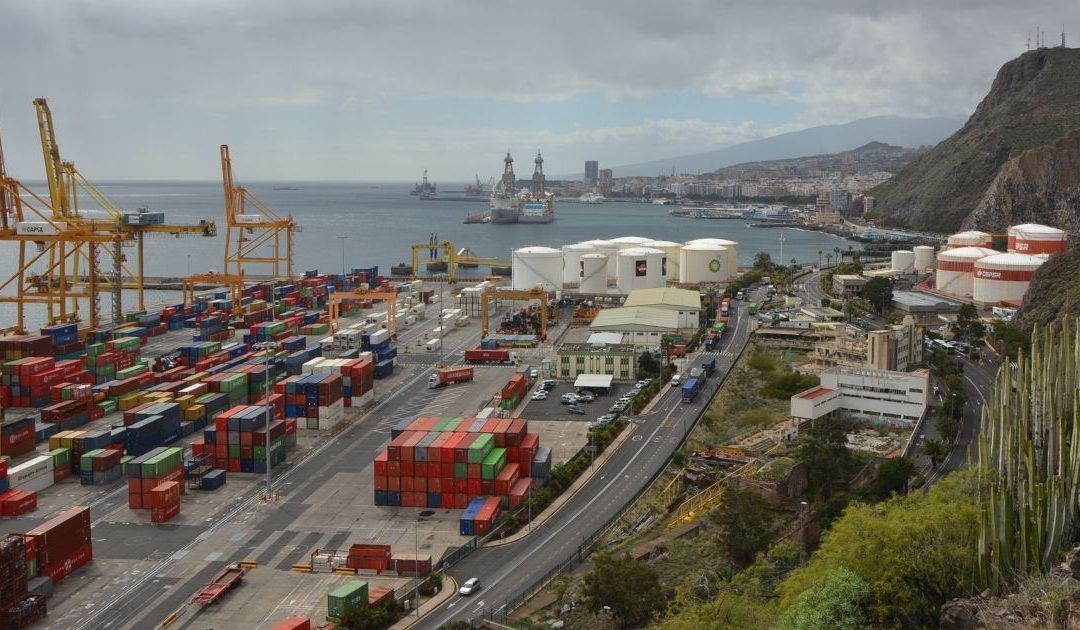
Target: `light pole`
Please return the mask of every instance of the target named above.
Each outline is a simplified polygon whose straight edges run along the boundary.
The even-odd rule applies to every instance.
[[[266,487],[266,496],[268,502],[272,501],[271,442],[270,429],[272,414],[270,403],[270,361],[273,355],[266,355],[264,366],[264,378],[265,388],[264,397],[265,425],[266,439],[265,443]],[[276,342],[262,342],[253,344],[252,349],[257,350],[278,350],[281,346]]]
[[[337,236],[341,244],[342,268],[342,275],[345,275],[346,271],[345,258],[345,240],[350,237],[346,236]]]
[[[189,276],[191,275],[190,270],[190,266],[191,254],[189,253],[185,256],[187,256],[187,271],[186,275]]]
[[[419,597],[419,575],[418,566],[416,562],[418,558],[418,531],[419,519],[414,525],[414,569],[415,593],[414,592],[417,619],[421,618],[419,610],[420,606]]]

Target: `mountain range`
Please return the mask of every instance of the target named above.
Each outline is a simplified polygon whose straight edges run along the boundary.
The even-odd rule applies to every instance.
[[[642,176],[654,176],[670,174],[673,168],[678,173],[712,172],[725,167],[747,162],[766,161],[830,154],[853,149],[874,141],[906,147],[934,145],[958,129],[963,123],[962,119],[945,117],[923,118],[910,118],[891,116],[876,116],[840,124],[819,126],[737,144],[711,151],[613,168],[613,177]]]

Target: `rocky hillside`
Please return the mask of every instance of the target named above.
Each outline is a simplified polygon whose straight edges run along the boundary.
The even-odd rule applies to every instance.
[[[1024,330],[1031,331],[1035,325],[1044,325],[1052,323],[1063,315],[1070,318],[1080,315],[1080,283],[1076,274],[1080,267],[1080,248],[1074,246],[1067,252],[1055,255],[1038,269],[1025,297],[1022,307],[1016,319],[1016,324]]]
[[[1004,166],[1025,151],[1053,143],[1070,131],[1080,128],[1080,49],[1056,48],[1030,51],[1007,63],[999,70],[990,91],[964,126],[957,132],[922,155],[891,179],[872,190],[887,224],[941,232],[956,231],[982,202]],[[996,230],[1004,225],[989,224],[992,211],[988,209],[983,225]],[[1045,161],[1049,153],[1042,153],[1040,158],[1031,158],[1033,162]],[[1045,192],[1033,187],[1029,192],[1036,197]],[[1072,206],[1073,217],[1080,212],[1080,206]]]
[[[1025,151],[1007,161],[1000,170],[979,205],[964,223],[965,227],[987,231],[999,231],[1008,226],[1029,222],[1046,224],[1062,228],[1073,234],[1080,234],[1080,131],[1073,131],[1039,147]]]

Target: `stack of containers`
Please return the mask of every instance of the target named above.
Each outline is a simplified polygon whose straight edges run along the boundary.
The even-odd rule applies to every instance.
[[[81,455],[79,469],[80,483],[84,485],[107,485],[120,479],[123,475],[123,468],[121,464],[122,451],[116,448],[94,449]]]
[[[94,408],[93,401],[90,397],[82,399],[62,401],[42,408],[40,417],[42,422],[56,425],[59,431],[67,431],[87,424],[90,420],[90,416]]]
[[[322,353],[321,347],[317,346],[312,347],[290,353],[286,358],[286,374],[291,375],[298,375],[302,373],[303,365],[314,359],[321,357]]]
[[[333,623],[339,625],[346,623],[352,616],[366,608],[368,601],[368,586],[366,582],[358,580],[353,580],[329,593],[327,601],[327,619]]]
[[[49,458],[52,463],[54,483],[57,483],[70,476],[73,469],[70,445],[70,440],[68,440],[69,446],[60,446],[61,438],[70,432],[62,432],[48,438],[50,450],[45,452],[43,456]]]
[[[343,382],[340,372],[336,373],[313,373],[300,376],[290,377],[284,381],[286,417],[305,419],[301,426],[307,429],[330,429],[340,422],[344,415]]]
[[[214,427],[203,430],[203,443],[192,450],[197,454],[212,454],[214,467],[229,472],[250,472],[265,473],[267,428],[269,420],[271,468],[285,462],[290,438],[290,421],[274,418],[274,409],[270,409],[269,416],[265,407],[238,405],[214,417]],[[295,427],[291,432],[295,440]]]
[[[28,357],[8,362],[4,365],[3,384],[3,404],[7,407],[42,407],[50,403],[51,386],[62,382],[64,373],[55,369],[55,360],[50,357]]]
[[[196,342],[189,345],[178,348],[179,354],[183,364],[189,367],[194,367],[201,361],[221,351],[221,343],[214,341],[206,341],[202,342]]]
[[[52,338],[46,335],[19,335],[0,338],[0,360],[9,361],[30,357],[40,357],[53,356],[54,350],[52,343]]]
[[[489,533],[502,514],[502,501],[497,497],[479,497],[471,501],[462,515],[459,522],[459,533],[464,536],[481,536]]]
[[[95,383],[101,384],[114,379],[123,380],[141,374],[146,368],[136,369],[140,353],[140,342],[138,337],[128,336],[121,336],[105,342],[87,345],[86,367],[93,374]]]
[[[528,433],[526,420],[422,417],[395,425],[391,430],[392,439],[386,450],[377,456],[374,465],[375,505],[463,509],[477,496],[498,495],[506,509],[521,506],[531,486],[531,468],[539,442],[538,434]]]
[[[129,508],[134,509],[151,509],[154,505],[153,490],[163,483],[173,481],[180,483],[180,492],[184,494],[183,477],[183,465],[182,448],[157,448],[145,454],[128,461],[125,467],[128,479]]]
[[[151,520],[155,523],[167,522],[180,513],[180,507],[181,483],[174,481],[168,481],[160,484],[151,490]]]
[[[132,411],[130,417],[126,412],[124,419],[127,430],[125,434],[125,449],[128,455],[139,456],[175,441],[181,437],[180,416],[180,406],[175,403],[150,403]]]
[[[26,533],[27,538],[33,539],[36,549],[37,569],[38,575],[49,577],[55,584],[91,560],[93,556],[91,530],[90,507],[80,506],[71,508]]]
[[[230,373],[221,373],[208,376],[202,380],[209,387],[209,391],[219,393],[226,394],[230,405],[244,404],[248,402],[249,374],[242,372],[232,372]]]
[[[45,596],[28,594],[29,575],[37,573],[32,567],[34,550],[28,545],[25,537],[18,534],[11,534],[0,540],[0,626],[7,628],[24,628],[44,618],[46,614]]]
[[[31,415],[23,418],[16,418],[5,420],[0,425],[0,453],[13,457],[34,451],[35,437],[35,424]]]
[[[373,389],[373,362],[371,358],[337,359],[320,358],[311,360],[302,366],[302,374],[321,374],[325,375],[340,374],[342,378],[343,407],[360,406],[366,403],[374,396]]]
[[[519,404],[522,398],[528,390],[529,385],[527,375],[523,373],[515,373],[503,387],[501,391],[501,401],[500,406],[506,410],[512,410]]]
[[[374,356],[374,374],[375,378],[384,378],[392,374],[396,355],[396,348],[390,346],[390,341],[389,332],[384,329],[380,329],[369,334],[365,343],[362,336],[363,349],[372,352]]]
[[[83,347],[78,338],[77,323],[68,323],[66,324],[59,324],[42,328],[40,331],[42,335],[50,337],[53,348],[53,354],[65,357],[81,354]]]

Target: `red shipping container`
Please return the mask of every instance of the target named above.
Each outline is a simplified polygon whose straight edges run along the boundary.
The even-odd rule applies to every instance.
[[[36,492],[16,490],[9,490],[0,495],[0,513],[4,516],[18,516],[37,508],[37,497]]]
[[[418,432],[413,432],[401,447],[401,461],[411,461],[415,460],[415,447],[426,437],[426,433]]]
[[[387,477],[383,476],[376,475],[374,478],[374,489],[378,491],[384,491],[388,489],[387,483]]]
[[[8,460],[0,460],[0,477],[7,476],[8,472]]]
[[[527,420],[516,419],[511,421],[506,431],[506,446],[520,446],[526,437],[527,425]]]
[[[387,454],[384,450],[377,455],[374,461],[374,474],[377,476],[387,476],[387,466],[388,458]]]
[[[400,475],[409,477],[413,476],[414,470],[414,462],[407,460],[403,460],[399,462],[400,470]]]
[[[509,494],[511,486],[516,482],[520,475],[520,464],[514,463],[505,465],[495,478],[494,483],[494,493],[500,495],[505,495]]]
[[[482,480],[478,478],[470,478],[466,480],[467,482],[467,493],[473,495],[477,495],[481,494],[482,490]]]
[[[180,491],[179,484],[175,481],[170,481],[159,484],[151,490],[151,507],[159,509],[167,508],[180,503]]]
[[[298,616],[290,616],[277,623],[273,628],[273,630],[311,630],[310,620],[306,617]]]
[[[59,468],[55,468],[53,472],[54,478],[54,483],[57,483],[67,478],[71,475],[71,468],[67,466],[62,466]]]
[[[465,433],[462,438],[455,447],[454,458],[455,463],[468,463],[468,450],[470,445],[475,441],[479,434]]]
[[[164,507],[158,507],[152,508],[151,515],[151,521],[155,523],[161,523],[169,521],[180,513],[180,504],[178,502],[172,505]]]
[[[468,480],[464,478],[454,478],[453,482],[454,484],[454,489],[455,493],[461,494],[465,494],[469,493]]]
[[[431,444],[427,448],[428,463],[441,463],[443,460],[444,445],[449,441],[452,436],[450,433],[440,433]]]
[[[55,562],[39,565],[38,573],[42,576],[47,576],[51,578],[54,584],[68,576],[76,570],[91,561],[93,557],[92,545],[89,543],[84,543],[62,558]]]
[[[85,506],[68,508],[55,517],[28,531],[27,535],[37,538],[39,564],[44,565],[62,562],[82,546],[91,544],[90,508]]]
[[[467,477],[471,479],[478,479],[482,477],[482,464],[476,463],[468,463],[467,466]]]
[[[429,493],[442,493],[442,486],[441,479],[437,477],[429,477],[427,480],[427,487]]]
[[[494,481],[486,480],[482,480],[481,490],[481,494],[486,495],[491,495],[495,494],[494,485]]]
[[[395,476],[391,476],[387,478],[387,490],[394,492],[397,492],[401,490],[400,480],[403,478]]]

